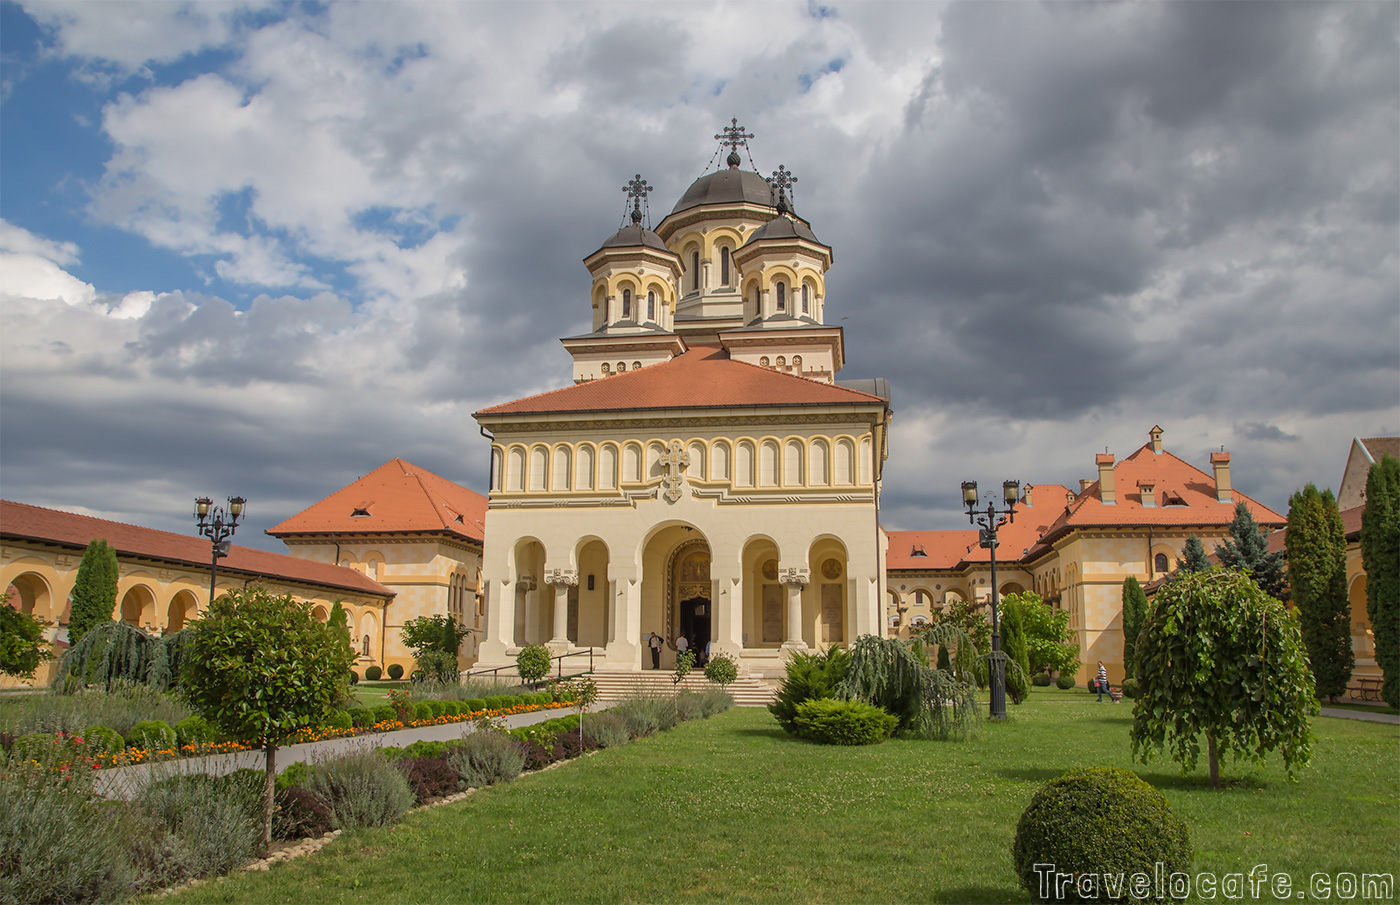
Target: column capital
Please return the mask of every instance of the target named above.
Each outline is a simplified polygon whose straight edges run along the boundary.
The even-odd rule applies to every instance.
[[[791,566],[779,568],[779,581],[783,584],[804,587],[810,582],[810,570],[806,567],[800,567]]]
[[[545,572],[545,583],[556,586],[575,587],[578,585],[578,573],[576,569],[547,569]]]

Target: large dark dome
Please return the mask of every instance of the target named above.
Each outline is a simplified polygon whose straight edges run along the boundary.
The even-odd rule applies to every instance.
[[[672,210],[672,214],[703,205],[712,204],[747,202],[768,206],[773,204],[771,190],[766,180],[759,173],[732,168],[728,168],[702,176],[690,186]]]

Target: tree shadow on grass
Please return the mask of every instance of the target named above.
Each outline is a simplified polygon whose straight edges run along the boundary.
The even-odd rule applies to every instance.
[[[1185,791],[1211,791],[1208,773],[1200,771],[1183,776],[1180,772],[1146,772],[1130,767],[1144,781],[1158,790],[1167,789]],[[1069,768],[1026,767],[1022,768],[1002,768],[995,771],[998,775],[1011,780],[1028,782],[1045,783],[1066,773]],[[1221,777],[1222,792],[1234,790],[1254,791],[1269,788],[1269,784],[1258,772],[1250,772],[1242,775]]]
[[[737,728],[729,730],[730,734],[745,737],[764,738],[780,740],[802,740],[785,732],[781,727],[775,725],[770,728]]]
[[[939,903],[978,903],[1021,902],[1026,899],[1019,888],[1012,888],[996,886],[964,886],[952,888],[942,888],[935,891],[932,901]]]

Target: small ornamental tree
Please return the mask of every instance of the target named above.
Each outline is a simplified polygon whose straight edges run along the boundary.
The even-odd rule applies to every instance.
[[[717,651],[710,657],[704,668],[704,674],[708,680],[725,688],[737,679],[738,673],[737,663],[732,655],[723,651]]]
[[[1137,639],[1142,627],[1146,615],[1147,603],[1146,595],[1137,579],[1130,575],[1124,582],[1122,594],[1123,656],[1126,677],[1133,677]]]
[[[564,700],[570,701],[579,714],[579,736],[580,750],[583,751],[584,723],[584,718],[587,711],[597,700],[598,692],[596,685],[592,678],[586,676],[582,676],[559,685]]]
[[[1015,610],[1020,620],[1027,651],[1027,662],[1022,666],[1032,675],[1049,670],[1072,674],[1079,669],[1079,648],[1069,627],[1069,611],[1056,611],[1042,601],[1037,592],[1023,591],[1002,597],[1002,612]]]
[[[452,616],[433,615],[410,619],[402,626],[401,636],[405,645],[413,650],[417,666],[425,679],[434,679],[448,683],[457,683],[459,676],[457,653],[462,639],[469,631],[459,628]]]
[[[1200,572],[1208,569],[1212,566],[1199,536],[1193,534],[1188,537],[1183,548],[1183,557],[1176,560],[1177,570],[1184,572]]]
[[[1346,540],[1340,512],[1331,490],[1320,492],[1315,485],[1309,484],[1291,497],[1286,538],[1289,590],[1298,611],[1304,641],[1317,685],[1316,695],[1334,700],[1345,692],[1355,663],[1351,643],[1350,609],[1346,591]]]
[[[276,596],[255,586],[229,592],[212,603],[204,616],[193,622],[182,674],[182,691],[198,713],[232,737],[256,742],[265,749],[264,819],[262,835],[264,847],[270,844],[275,788],[277,748],[304,727],[316,725],[346,693],[345,686],[354,655],[346,637],[337,627],[320,623],[312,615],[310,605],[295,601],[290,595]]]
[[[1400,707],[1400,459],[1387,455],[1369,469],[1360,538],[1363,566],[1366,572],[1367,612],[1371,623],[1375,647],[1375,659],[1383,674],[1382,697],[1393,707]]]
[[[1140,695],[1135,701],[1131,742],[1133,754],[1145,763],[1152,754],[1167,748],[1186,773],[1196,766],[1203,736],[1208,752],[1211,786],[1219,789],[1219,760],[1227,754],[1261,763],[1265,754],[1278,748],[1291,781],[1311,759],[1310,717],[1319,711],[1296,614],[1265,593],[1243,571],[1215,568],[1205,572],[1184,574],[1158,591],[1138,641],[1136,669]]]
[[[0,600],[0,673],[21,679],[32,680],[40,664],[53,659],[53,654],[43,636],[48,622],[13,608],[9,604],[11,594],[7,591]]]
[[[517,671],[522,681],[526,684],[533,684],[539,682],[549,674],[551,663],[550,651],[544,645],[528,645],[520,650],[516,657]]]
[[[1287,600],[1287,588],[1284,561],[1284,551],[1268,552],[1267,538],[1255,521],[1246,503],[1240,501],[1236,506],[1234,519],[1224,543],[1216,548],[1216,555],[1224,567],[1244,569],[1266,594],[1282,601]]]
[[[72,601],[68,629],[69,645],[76,645],[91,628],[102,623],[111,622],[115,608],[119,576],[119,566],[115,550],[104,540],[95,539],[90,542],[83,555],[71,594]]]

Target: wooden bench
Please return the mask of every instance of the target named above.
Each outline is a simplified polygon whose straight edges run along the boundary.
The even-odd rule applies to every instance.
[[[1383,680],[1379,677],[1366,677],[1355,677],[1348,689],[1363,700],[1372,700],[1379,701]]]

